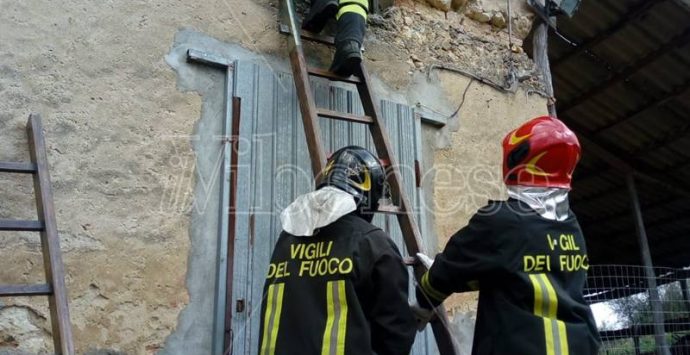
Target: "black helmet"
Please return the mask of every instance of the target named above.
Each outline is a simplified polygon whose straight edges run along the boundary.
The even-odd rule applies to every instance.
[[[385,172],[377,157],[364,148],[357,146],[347,146],[336,151],[328,160],[326,166],[317,179],[317,189],[326,186],[334,186],[352,195],[358,207],[357,212],[369,222],[374,216],[370,213],[378,209],[379,200],[383,195]]]

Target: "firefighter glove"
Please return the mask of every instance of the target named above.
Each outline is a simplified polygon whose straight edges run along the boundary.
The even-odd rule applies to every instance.
[[[417,303],[410,305],[411,310],[415,317],[418,331],[421,332],[426,328],[426,326],[434,316],[434,310],[424,308]]]

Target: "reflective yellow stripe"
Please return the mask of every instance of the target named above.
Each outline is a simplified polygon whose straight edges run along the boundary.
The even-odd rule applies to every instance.
[[[336,355],[344,355],[346,335],[347,323],[347,316],[348,308],[346,295],[345,290],[345,282],[342,280],[338,281],[338,290],[339,298],[340,314],[338,330],[337,341],[337,348]]]
[[[530,274],[529,277],[533,287],[534,291],[534,314],[538,316],[543,317],[543,303],[542,290],[536,275]]]
[[[267,294],[268,298],[266,304],[266,308],[264,316],[264,327],[263,332],[261,349],[260,354],[264,355],[268,353],[269,335],[269,327],[270,323],[273,304],[274,285],[273,284],[268,287]]]
[[[425,294],[429,295],[431,297],[436,301],[440,302],[447,298],[447,295],[435,289],[431,284],[429,280],[429,275],[428,270],[422,277],[421,286]]]
[[[546,288],[548,299],[548,307],[547,316],[552,319],[556,319],[557,315],[558,299],[555,291],[551,283],[546,274],[540,274],[538,275],[542,280]]]
[[[350,4],[357,4],[359,5],[368,11],[369,9],[369,1],[367,0],[340,0],[339,2],[339,6],[341,7]]]
[[[534,314],[542,318],[544,326],[545,341],[546,355],[554,355],[554,341],[551,320],[546,315],[544,304],[545,299],[548,295],[543,288],[541,284],[542,281],[541,274],[534,275],[530,273],[529,277],[534,290]]]
[[[331,334],[333,326],[334,320],[334,312],[333,293],[332,282],[328,282],[326,291],[327,297],[327,318],[326,325],[324,331],[323,341],[322,348],[322,355],[329,355],[329,353],[331,342]]]
[[[282,308],[283,299],[284,291],[284,282],[276,285],[278,288],[277,294],[276,308],[275,312],[273,328],[271,332],[271,341],[270,343],[271,355],[275,352],[276,344],[278,333]]]
[[[346,338],[348,306],[344,280],[330,281],[327,284],[326,296],[327,306],[327,319],[323,337],[322,350],[321,355],[344,355]]]
[[[347,5],[340,7],[336,17],[337,20],[343,15],[346,13],[355,13],[361,15],[366,21],[367,17],[367,11],[359,5],[355,4],[349,4],[351,5]]]
[[[547,291],[548,297],[550,301],[548,309],[548,317],[552,320],[551,324],[552,328],[551,333],[554,334],[554,321],[556,322],[555,327],[557,332],[558,348],[556,352],[562,355],[568,355],[569,353],[566,327],[564,322],[557,319],[558,298],[552,284],[546,274],[540,274]]]
[[[567,333],[565,323],[562,321],[558,320],[557,323],[558,328],[558,332],[560,340],[561,354],[564,355],[569,355],[569,350]]]
[[[275,350],[281,315],[284,291],[284,283],[269,285],[267,292],[267,299],[266,308],[264,316],[264,323],[262,341],[260,353],[262,355],[271,355],[275,354]]]
[[[558,301],[558,297],[549,278],[546,274],[528,275],[534,289],[534,314],[543,318],[545,339],[546,355],[569,355],[568,345],[567,332],[565,323],[557,319]]]
[[[543,320],[545,332],[546,354],[549,355],[555,355],[555,349],[553,333],[553,329],[552,322],[550,319],[545,317]]]

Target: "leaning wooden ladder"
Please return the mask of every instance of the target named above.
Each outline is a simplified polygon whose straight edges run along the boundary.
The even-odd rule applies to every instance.
[[[370,87],[370,80],[364,64],[360,64],[359,76],[342,77],[323,69],[308,67],[306,63],[301,42],[303,39],[334,46],[333,39],[302,31],[298,28],[293,0],[284,0],[289,22],[289,30],[281,27],[281,32],[292,34],[290,57],[307,143],[310,154],[313,173],[315,177],[323,170],[326,159],[321,140],[319,117],[362,123],[368,125],[379,158],[387,163],[388,182],[393,199],[398,201],[396,207],[381,206],[380,212],[396,214],[406,247],[412,257],[422,250],[420,233],[413,217],[411,205],[402,186],[402,178],[387,135],[384,127],[379,119],[381,116],[375,99]],[[316,107],[309,80],[310,75],[356,85],[365,114],[360,116],[333,111]],[[438,309],[437,315],[431,323],[435,338],[441,355],[455,355],[456,351],[449,330],[445,311],[442,307]],[[415,276],[419,281],[426,270],[421,263],[413,263]]]
[[[64,268],[62,262],[54,210],[52,191],[50,180],[42,125],[40,116],[36,114],[31,114],[27,123],[27,133],[30,145],[31,163],[0,162],[0,172],[9,173],[32,174],[34,183],[38,220],[0,220],[0,231],[23,231],[40,232],[43,260],[47,283],[31,285],[0,285],[0,297],[27,296],[48,296],[51,314],[52,332],[55,354],[70,355],[74,354],[74,350],[66,290],[64,279]]]

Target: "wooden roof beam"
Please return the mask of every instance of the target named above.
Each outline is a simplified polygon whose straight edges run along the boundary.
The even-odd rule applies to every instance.
[[[624,234],[620,228],[612,228],[611,223],[621,225],[621,223],[613,223],[616,222],[625,222],[624,219],[631,218],[631,212],[627,210],[612,216],[589,220],[585,219],[580,223],[596,226],[593,228],[589,228],[589,234],[596,235],[602,232],[610,233],[612,231]],[[645,226],[647,230],[673,222],[679,221],[688,215],[688,210],[683,210],[682,212],[671,214],[670,217],[664,217],[649,223],[645,222]],[[642,206],[643,214],[646,214],[653,210],[666,208],[670,201],[663,200],[665,201],[659,201]],[[676,202],[681,199],[673,199],[671,202]]]
[[[597,225],[602,223],[620,219],[630,215],[629,211],[627,209],[626,211],[614,214],[615,215],[604,216],[600,218],[579,218],[580,222],[584,224],[597,224]],[[681,201],[685,201],[688,199],[684,197],[679,197],[681,198],[663,199],[652,202],[644,203],[641,207],[645,213],[659,208],[663,208],[669,204]],[[613,194],[619,193],[625,189],[625,187],[612,191],[604,195],[599,196],[609,196]],[[573,206],[582,205],[588,203],[593,200],[599,201],[599,198],[598,198],[587,201],[580,200],[580,204],[576,203],[572,204]]]
[[[602,127],[598,128],[595,134],[599,135],[608,130],[613,129],[628,121],[644,114],[653,109],[667,104],[681,97],[685,96],[690,89],[690,79],[684,83],[676,87],[671,91],[660,96],[660,97],[645,104],[633,111],[627,114],[621,119]]]
[[[588,39],[577,45],[572,51],[553,61],[552,70],[555,70],[564,63],[574,57],[584,52],[588,52],[592,48],[599,44],[614,34],[643,16],[653,7],[658,4],[665,2],[665,0],[653,0],[649,1],[642,1],[621,16],[618,22],[617,22],[607,29]]]
[[[636,156],[638,160],[656,152],[659,150],[669,148],[679,141],[687,138],[690,133],[690,121],[682,126],[669,132],[661,138],[653,140],[652,142],[645,144],[630,153],[631,156]],[[582,173],[576,176],[574,183],[578,185],[588,183],[588,181],[616,172],[614,168],[609,168],[602,172],[603,169],[599,168],[600,169],[587,169]],[[690,161],[686,161],[677,167],[663,173],[668,175],[676,173],[690,165]],[[579,201],[590,196],[582,196],[570,201]]]
[[[589,238],[601,238],[605,237],[608,240],[616,240],[625,241],[627,236],[630,236],[629,243],[619,243],[618,245],[628,244],[638,246],[637,242],[633,236],[635,234],[634,227],[630,222],[630,229],[618,229],[612,232],[608,231],[587,232],[586,236]],[[645,223],[645,230],[651,235],[654,230],[676,224],[688,224],[690,220],[682,218],[687,216],[687,211],[683,211],[683,213],[679,213],[671,216],[659,219],[651,223]],[[656,246],[664,243],[659,243],[661,239],[667,239],[672,237],[662,237],[654,236],[649,239],[653,239],[654,243],[650,243],[651,245]],[[629,216],[632,221],[632,211],[629,211],[630,215]]]
[[[644,156],[652,153],[660,149],[668,148],[674,144],[678,141],[686,138],[690,132],[690,122],[689,122],[674,130],[669,132],[661,138],[654,140],[648,143],[641,146],[631,153],[633,155],[640,155]]]
[[[672,192],[683,196],[690,197],[690,189],[684,184],[670,178],[665,174],[660,172],[656,172],[635,159],[619,151],[615,148],[597,138],[590,138],[591,133],[579,122],[575,120],[566,120],[566,124],[577,134],[582,145],[589,150],[589,154],[594,154],[601,159],[605,161],[615,169],[625,172],[632,172],[641,179],[646,181],[651,182]]]
[[[558,108],[562,115],[583,103],[596,96],[601,94],[610,88],[626,80],[641,69],[657,60],[671,51],[690,42],[690,28],[687,29],[664,44],[653,51],[647,54],[632,64],[615,73],[606,80],[597,84],[593,87],[584,91],[585,93],[565,103]]]

